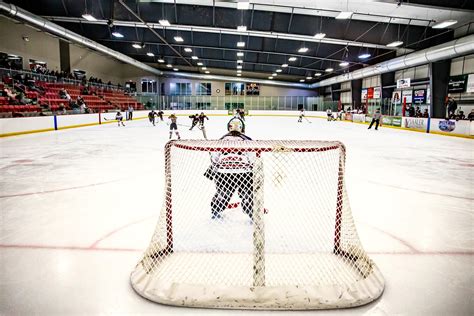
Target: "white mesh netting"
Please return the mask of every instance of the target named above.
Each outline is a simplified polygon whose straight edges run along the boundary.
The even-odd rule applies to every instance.
[[[273,309],[310,309],[337,308],[362,305],[380,297],[384,287],[384,280],[376,266],[362,248],[353,221],[344,183],[345,147],[338,142],[302,141],[218,141],[185,140],[169,142],[165,149],[165,199],[158,224],[149,247],[131,275],[131,282],[137,292],[148,299],[167,304],[202,307]]]

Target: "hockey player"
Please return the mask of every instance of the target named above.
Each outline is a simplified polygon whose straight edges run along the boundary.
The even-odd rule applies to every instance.
[[[331,121],[333,120],[332,109],[328,108],[326,112],[327,112],[327,121]]]
[[[236,190],[241,200],[241,205],[244,213],[248,215],[252,221],[253,217],[253,164],[255,160],[255,153],[237,152],[231,152],[215,152],[211,154],[211,165],[207,170],[204,175],[211,180],[215,180],[216,190],[217,190],[211,202],[211,219],[218,219],[222,217],[222,212],[226,209],[231,198]],[[233,141],[252,141],[249,137],[244,134],[245,128],[244,122],[240,119],[236,118],[232,118],[228,124],[228,133],[221,137],[220,140]]]
[[[189,130],[192,130],[194,127],[195,126],[198,124],[199,120],[199,114],[194,114],[196,115],[192,115],[188,117],[192,119],[192,124]]]
[[[346,112],[342,109],[338,112],[337,117],[341,122],[343,119],[343,114]]]
[[[207,141],[207,137],[205,128],[204,123],[204,119],[210,120],[209,119],[204,113],[205,112],[201,112],[201,113],[198,118],[199,118],[199,124],[198,128],[202,131],[204,139],[206,139]]]
[[[170,120],[171,120],[170,128],[169,139],[173,138],[172,137],[173,130],[174,130],[179,140],[181,139],[178,131],[177,124],[177,118],[175,114],[173,113],[167,118]]]
[[[302,122],[303,117],[305,116],[305,111],[303,107],[300,111],[300,113],[299,117],[298,122]]]
[[[369,129],[371,129],[372,126],[375,122],[375,130],[378,130],[378,125],[379,127],[380,120],[382,116],[380,110],[381,109],[377,109],[373,115],[372,120],[368,128]]]
[[[118,111],[115,118],[117,120],[119,128],[122,124],[122,126],[125,126],[123,122],[123,117],[120,111]]]
[[[151,124],[152,123],[154,127],[155,125],[155,118],[157,115],[157,114],[152,108],[152,111],[148,113],[148,117]]]
[[[157,114],[157,116],[161,119],[159,120],[163,121],[163,115],[164,113],[161,109]]]

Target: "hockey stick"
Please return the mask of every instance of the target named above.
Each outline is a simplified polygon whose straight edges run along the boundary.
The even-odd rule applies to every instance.
[[[312,123],[312,121],[311,121],[307,118],[305,117],[307,116],[303,116],[307,122]]]
[[[180,124],[176,123],[177,126],[187,127],[190,128],[191,126],[190,125]],[[169,122],[166,123],[168,126],[172,124]]]

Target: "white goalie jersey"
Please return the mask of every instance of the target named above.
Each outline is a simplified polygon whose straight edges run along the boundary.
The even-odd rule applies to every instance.
[[[214,172],[225,173],[247,173],[252,171],[252,168],[256,158],[256,154],[251,152],[215,152],[211,154],[211,161],[213,166]],[[252,140],[243,134],[239,136],[235,136],[228,134],[220,139],[231,141],[239,141]]]

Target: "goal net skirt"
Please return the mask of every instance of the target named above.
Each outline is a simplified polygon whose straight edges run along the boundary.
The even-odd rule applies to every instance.
[[[344,182],[345,148],[340,142],[298,141],[188,141],[171,141],[165,147],[165,198],[157,226],[149,246],[131,275],[132,286],[140,295],[159,303],[182,306],[245,309],[275,309],[290,310],[344,308],[366,304],[380,296],[384,288],[384,280],[376,265],[368,256],[360,243],[349,206]]]

